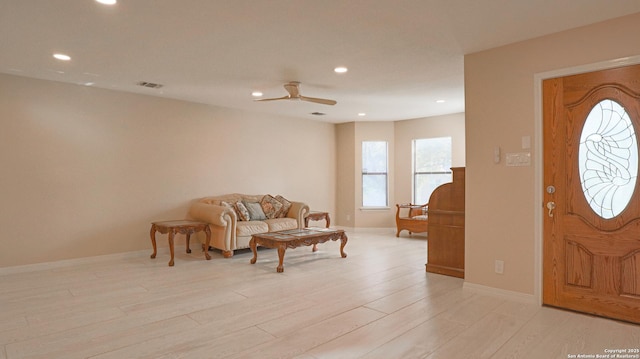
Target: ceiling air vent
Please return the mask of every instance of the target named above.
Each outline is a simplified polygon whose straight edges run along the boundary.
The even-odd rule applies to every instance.
[[[138,87],[139,86],[156,89],[163,87],[163,85],[161,84],[153,83],[149,82],[142,81],[137,83]]]
[[[317,116],[323,116],[327,114],[320,112],[319,112],[313,112],[310,114]]]

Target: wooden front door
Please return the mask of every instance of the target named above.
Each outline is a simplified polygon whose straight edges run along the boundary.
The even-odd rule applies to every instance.
[[[634,322],[640,323],[640,180],[638,176],[638,147],[637,134],[640,129],[640,65],[625,67],[545,80],[543,84],[544,178],[543,304]]]

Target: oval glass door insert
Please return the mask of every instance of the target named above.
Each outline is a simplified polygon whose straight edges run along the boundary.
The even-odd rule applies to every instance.
[[[611,219],[622,213],[631,200],[637,179],[638,169],[638,151],[635,130],[627,112],[618,102],[607,99],[595,105],[587,116],[581,134],[579,152],[579,169],[583,193],[592,210],[604,219]]]

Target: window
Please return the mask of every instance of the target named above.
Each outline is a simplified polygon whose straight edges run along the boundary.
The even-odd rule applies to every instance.
[[[388,207],[388,185],[387,187],[388,147],[386,141],[362,141],[362,197],[363,207]]]
[[[431,194],[435,188],[442,184],[447,183],[452,181],[451,161],[452,144],[451,146],[451,137],[420,139],[413,140],[413,204],[423,204],[428,202]]]

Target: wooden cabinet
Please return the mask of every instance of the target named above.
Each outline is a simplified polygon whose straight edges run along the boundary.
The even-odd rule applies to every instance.
[[[460,278],[464,278],[465,227],[465,167],[460,167],[452,168],[453,174],[453,181],[442,185],[436,188],[429,199],[428,214],[428,244],[426,270],[428,272],[443,274]]]

